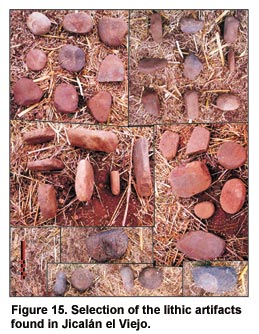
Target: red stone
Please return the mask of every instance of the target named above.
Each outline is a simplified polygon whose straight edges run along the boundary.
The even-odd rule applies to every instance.
[[[207,167],[206,164],[200,161],[194,161],[184,165],[174,168],[171,172],[169,176],[169,181],[172,187],[173,193],[179,197],[188,198],[199,193],[204,191],[210,187],[211,183],[211,176]]]
[[[14,84],[13,89],[14,99],[17,104],[23,106],[28,106],[36,103],[40,101],[43,95],[43,92],[37,84],[33,82],[33,80],[25,78],[21,78]]]
[[[139,281],[140,283],[143,287],[151,290],[159,288],[163,281],[163,274],[162,270],[157,268],[151,267],[147,267],[143,269],[142,269],[139,275]]]
[[[170,160],[174,158],[176,156],[178,148],[179,142],[180,137],[179,136],[177,133],[169,131],[165,131],[160,138],[159,149],[160,150],[162,155],[168,160]]]
[[[88,160],[80,160],[78,164],[76,175],[75,184],[75,189],[78,201],[89,201],[91,198],[93,193],[94,187],[94,173],[93,168],[91,164]]]
[[[110,93],[106,91],[100,91],[95,95],[91,98],[89,99],[87,104],[93,116],[97,121],[102,123],[107,121],[110,115],[112,103],[112,97]]]
[[[194,120],[198,119],[199,115],[199,105],[198,96],[198,92],[197,92],[193,90],[187,90],[184,94],[184,99],[185,107],[187,114],[188,119],[190,120]]]
[[[59,54],[59,62],[61,67],[71,72],[78,72],[82,70],[85,65],[85,54],[83,50],[73,45],[65,45],[60,49]]]
[[[233,49],[230,49],[228,53],[228,67],[230,72],[234,72],[235,70],[235,53]]]
[[[120,194],[120,175],[119,171],[115,170],[113,171],[111,171],[110,176],[110,181],[112,194],[116,196]]]
[[[209,201],[203,201],[205,202],[201,202],[195,205],[194,210],[196,216],[202,219],[207,219],[211,217],[214,213],[215,211],[215,207],[213,203]]]
[[[99,36],[103,43],[104,43],[111,46],[118,46],[123,44],[124,38],[128,31],[128,26],[126,22],[122,19],[120,18],[104,17],[99,21],[98,26],[98,30]]]
[[[77,290],[81,293],[82,293],[93,285],[94,280],[94,276],[92,272],[85,268],[78,268],[72,273],[71,278],[71,285]]]
[[[246,161],[247,157],[247,153],[245,148],[239,144],[235,142],[229,141],[231,142],[226,142],[221,145],[220,146],[217,153],[217,157],[218,161],[224,168],[229,169],[234,169],[239,167],[243,165]]]
[[[196,20],[190,17],[182,17],[180,21],[180,28],[182,32],[190,34],[193,34],[201,30],[204,26],[204,22],[200,20]]]
[[[26,144],[34,145],[37,144],[49,142],[55,138],[55,133],[53,129],[51,128],[45,128],[41,129],[37,129],[30,131],[26,132],[23,136],[23,139]]]
[[[148,74],[152,74],[160,70],[164,69],[167,65],[167,60],[162,58],[144,58],[140,60],[138,66],[138,70],[142,73]]]
[[[244,184],[241,180],[237,179],[231,179],[226,182],[223,187],[221,193],[220,198],[220,202],[222,209],[226,212],[230,214],[234,214],[238,212],[242,207],[244,204],[246,196],[246,188]]]
[[[225,18],[224,29],[224,38],[225,42],[230,44],[235,42],[238,36],[238,32],[239,22],[237,19],[232,16],[229,16]]]
[[[79,12],[77,13],[70,13],[66,15],[65,16],[63,22],[63,26],[65,30],[72,33],[85,34],[89,32],[93,29],[93,22],[91,16],[88,14],[83,12]]]
[[[160,105],[158,95],[154,90],[149,88],[145,88],[145,89],[142,96],[142,102],[145,110],[147,114],[154,116],[159,116],[160,110]]]
[[[198,77],[200,73],[203,70],[203,66],[201,62],[198,57],[197,57],[192,53],[191,53],[185,58],[184,63],[184,68],[183,73],[186,78],[190,80],[194,80]]]
[[[97,76],[97,80],[100,82],[120,82],[124,80],[125,70],[124,71],[124,66],[122,62],[117,56],[113,55],[108,55],[102,62],[99,69]]]
[[[217,107],[222,110],[225,111],[232,111],[238,109],[240,105],[240,101],[239,97],[232,94],[222,94],[217,98],[216,103]]]
[[[78,95],[76,90],[73,85],[63,83],[56,87],[56,89],[54,95],[54,105],[57,111],[63,113],[72,113],[76,111],[78,107]]]
[[[223,253],[225,249],[225,241],[219,237],[211,233],[200,231],[195,231],[185,234],[177,243],[176,247],[188,257],[188,258],[198,260],[211,260],[220,257]]]
[[[50,158],[48,159],[44,159],[32,161],[29,161],[27,164],[27,169],[35,171],[46,171],[61,170],[65,167],[62,161],[58,159],[54,158]]]
[[[39,184],[38,189],[38,202],[39,204],[42,217],[46,219],[50,219],[55,217],[57,212],[57,206],[56,193],[55,189],[53,185],[45,184]]]
[[[29,51],[26,57],[26,64],[29,69],[33,71],[38,71],[42,70],[45,66],[47,61],[47,58],[46,53],[39,49],[33,49]]]
[[[186,155],[190,155],[199,153],[203,153],[207,151],[209,145],[210,137],[210,131],[207,129],[201,126],[196,126],[198,127],[195,127],[187,144],[186,153]]]
[[[161,43],[163,39],[162,23],[162,19],[160,14],[156,13],[154,14],[152,14],[150,21],[150,32],[153,39],[156,43]]]
[[[42,35],[47,34],[50,30],[51,25],[51,21],[48,18],[48,17],[43,14],[39,12],[32,12],[34,13],[30,14],[27,20],[27,25],[31,32],[36,35]]]

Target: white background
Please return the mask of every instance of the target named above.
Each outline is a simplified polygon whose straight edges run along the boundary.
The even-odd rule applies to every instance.
[[[0,116],[0,183],[1,189],[0,196],[0,246],[1,250],[0,265],[0,327],[2,333],[28,333],[29,329],[18,329],[10,330],[11,310],[11,304],[21,304],[25,306],[46,306],[50,309],[55,304],[64,304],[68,310],[72,304],[99,306],[106,304],[127,307],[146,304],[163,307],[164,304],[175,305],[184,305],[193,307],[214,304],[222,306],[242,306],[242,315],[193,315],[179,316],[175,315],[167,316],[160,315],[154,316],[135,315],[130,317],[133,321],[138,318],[149,321],[150,329],[140,330],[139,333],[154,333],[161,331],[188,333],[223,333],[232,332],[236,334],[258,333],[259,285],[258,271],[259,261],[258,240],[259,240],[257,212],[259,196],[257,190],[259,186],[258,177],[258,132],[258,118],[259,108],[256,102],[258,95],[258,32],[259,16],[256,1],[185,1],[139,1],[132,0],[128,2],[122,1],[54,1],[13,1],[1,0],[0,7],[0,90],[1,97]],[[249,71],[250,75],[249,80],[250,87],[249,92],[249,199],[249,242],[250,246],[249,253],[249,289],[250,297],[219,297],[207,298],[195,297],[191,298],[185,297],[178,298],[174,297],[124,298],[115,297],[111,298],[36,298],[9,298],[9,291],[9,9],[22,8],[75,9],[105,8],[114,9],[139,9],[143,8],[154,9],[233,9],[241,8],[249,10]],[[135,333],[135,329],[127,330],[118,328],[114,329],[91,330],[87,329],[80,330],[92,333],[110,332],[115,333]],[[111,320],[112,316],[105,317],[91,317],[95,320]],[[53,333],[64,333],[64,329],[53,329]],[[50,329],[38,329],[42,333],[50,333]],[[65,331],[74,334],[76,329]],[[33,329],[29,332],[38,332]]]

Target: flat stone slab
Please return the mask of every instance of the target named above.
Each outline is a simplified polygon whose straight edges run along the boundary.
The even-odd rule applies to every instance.
[[[72,45],[65,45],[60,49],[59,54],[59,58],[58,56],[60,66],[64,69],[70,72],[78,72],[82,70],[85,65],[85,54],[83,50],[76,46]]]
[[[173,159],[176,156],[179,144],[179,140],[180,140],[179,134],[171,131],[166,130],[162,135],[160,139],[159,145],[159,149],[161,153],[168,161]]]
[[[246,197],[246,188],[243,182],[239,179],[233,178],[235,179],[228,180],[224,185],[221,192],[220,198],[220,202],[222,209],[226,212],[230,214],[234,214],[238,212],[243,207]]]
[[[86,245],[89,256],[95,260],[99,262],[104,262],[112,259],[116,259],[120,258],[124,255],[127,250],[128,244],[128,237],[126,233],[121,229],[114,229],[107,231],[98,233],[94,235],[89,236],[86,240]]]
[[[61,271],[58,271],[56,275],[56,279],[53,291],[56,296],[62,296],[64,295],[66,290],[67,278],[65,272]]]
[[[148,74],[152,74],[160,70],[164,69],[167,65],[167,60],[163,58],[144,58],[140,60],[138,64],[138,70],[142,73]]]
[[[155,13],[151,15],[150,22],[150,33],[153,39],[156,43],[161,43],[163,40],[162,20],[161,14]]]
[[[202,201],[204,202],[197,203],[194,208],[194,212],[196,216],[202,219],[208,219],[213,216],[213,215],[215,211],[215,207],[213,203],[209,201]]]
[[[55,217],[57,213],[58,203],[57,205],[56,193],[55,189],[53,185],[45,184],[39,184],[38,189],[38,201],[42,217],[45,219],[50,219]]]
[[[104,44],[111,46],[118,46],[123,44],[125,35],[127,34],[128,30],[128,25],[122,18],[104,17],[98,21],[98,33],[101,40]]]
[[[154,90],[149,88],[145,88],[145,89],[142,96],[142,102],[146,113],[153,116],[159,116],[160,112],[160,104],[159,100],[158,95]]]
[[[23,136],[23,140],[25,144],[29,144],[32,145],[44,143],[54,140],[55,136],[55,133],[53,129],[49,127],[48,127],[41,129],[37,129],[26,132]]]
[[[99,69],[97,76],[97,81],[102,82],[120,82],[124,80],[125,73],[124,66],[120,58],[114,55],[108,55],[102,62]]]
[[[65,167],[64,163],[60,160],[55,158],[46,158],[48,159],[44,159],[32,161],[28,161],[27,165],[27,169],[34,171],[48,171],[61,170]]]
[[[88,100],[87,104],[89,109],[90,109],[91,113],[96,120],[101,123],[107,122],[109,118],[111,111],[112,101],[112,97],[110,93],[106,91],[100,91]]]
[[[47,57],[44,51],[43,51],[39,49],[33,49],[29,51],[26,57],[26,64],[28,68],[29,69],[33,71],[39,71],[43,69],[46,65],[47,61]]]
[[[50,30],[51,26],[51,22],[46,15],[43,14],[39,12],[34,12],[28,16],[27,21],[27,25],[29,29],[33,34],[38,35],[42,35],[47,34]]]
[[[91,164],[88,160],[80,160],[78,164],[76,175],[75,184],[75,189],[78,201],[89,201],[91,198],[93,193],[94,187],[94,173],[93,168]]]
[[[221,110],[226,111],[232,111],[238,109],[240,105],[240,101],[239,97],[232,94],[222,94],[217,98],[216,103],[217,107]]]
[[[210,136],[210,131],[207,129],[201,126],[196,126],[193,131],[189,140],[187,144],[186,151],[186,155],[190,155],[194,154],[207,152],[208,146],[209,146]]]
[[[134,288],[134,273],[131,267],[127,266],[124,266],[120,268],[120,273],[123,283],[124,288],[127,292],[131,292]]]
[[[205,163],[198,161],[194,161],[184,165],[174,168],[171,172],[169,176],[169,182],[171,185],[173,193],[179,197],[188,198],[199,193],[204,191],[210,187],[212,181],[210,173]]]
[[[201,20],[196,20],[190,17],[182,17],[180,21],[180,28],[182,32],[189,34],[194,34],[201,30],[204,26],[204,22]]]
[[[71,278],[71,283],[73,287],[81,293],[82,293],[93,285],[94,279],[94,274],[89,270],[85,268],[78,268],[72,273]]]
[[[67,31],[71,33],[84,34],[89,33],[93,28],[93,21],[90,15],[86,13],[82,12],[77,12],[79,13],[70,13],[66,15],[65,16],[63,22],[63,28]]]
[[[194,80],[198,77],[200,73],[203,69],[203,66],[199,58],[192,53],[191,53],[185,58],[184,63],[184,68],[183,73],[186,78],[190,80]]]
[[[234,43],[237,39],[238,35],[239,21],[235,18],[232,16],[228,16],[225,18],[224,27],[224,39],[226,43]]]
[[[220,165],[227,169],[235,169],[240,167],[246,162],[247,158],[247,152],[245,148],[241,145],[235,142],[231,141],[227,142],[226,142],[219,146],[217,153],[217,158]]]
[[[33,80],[25,78],[21,78],[14,84],[13,89],[14,99],[17,104],[21,106],[29,106],[39,102],[43,96],[43,92],[37,84],[33,82]]]
[[[178,241],[176,247],[188,257],[188,258],[198,260],[211,260],[220,257],[223,253],[225,249],[225,241],[219,237],[211,233],[200,231],[195,231],[187,233],[183,237],[183,238]]]
[[[219,266],[220,267],[212,266],[207,266],[209,267],[203,266],[205,267],[196,267],[192,269],[192,273],[193,279],[196,285],[201,288],[208,292],[215,293],[224,293],[232,290],[235,286],[237,282],[237,275],[235,269],[231,267]]]
[[[163,273],[161,269],[159,269],[152,267],[147,267],[143,269],[142,269],[139,275],[139,279],[138,277],[140,283],[143,287],[151,290],[159,288],[163,281]]]
[[[187,90],[184,94],[184,101],[185,107],[187,114],[188,119],[190,120],[194,120],[198,119],[199,115],[199,107],[198,92],[197,92],[193,90]]]
[[[54,105],[57,111],[61,113],[75,113],[78,107],[78,95],[76,90],[74,86],[70,84],[62,83],[56,87],[56,89],[54,93]]]

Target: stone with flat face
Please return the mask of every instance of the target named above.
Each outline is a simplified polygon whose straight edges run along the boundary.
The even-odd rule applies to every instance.
[[[222,209],[226,212],[230,214],[234,214],[238,212],[242,207],[244,204],[246,197],[246,188],[243,182],[239,179],[234,179],[228,180],[224,185],[221,192],[220,198],[220,202]]]
[[[72,273],[71,278],[71,283],[73,287],[81,293],[82,293],[93,285],[94,280],[94,276],[92,272],[89,270],[85,268],[78,268]]]
[[[203,219],[207,219],[211,217],[214,213],[215,211],[215,207],[213,203],[209,201],[202,201],[204,202],[197,203],[194,208],[195,215],[200,218]]]
[[[218,149],[217,154],[217,158],[220,165],[227,169],[235,169],[242,166],[246,161],[247,157],[247,153],[245,148],[241,145],[235,142],[231,141],[222,144]]]
[[[33,49],[29,51],[26,57],[26,64],[29,69],[33,71],[38,71],[42,70],[45,66],[47,61],[47,57],[44,51],[43,51],[39,49]]]
[[[199,115],[199,105],[198,96],[198,92],[197,92],[193,90],[187,90],[184,94],[184,101],[185,107],[187,114],[188,119],[190,120],[194,120],[198,119]]]
[[[48,159],[43,159],[32,161],[28,161],[27,166],[28,169],[34,171],[48,171],[61,170],[65,167],[63,162],[60,160],[56,158],[46,158]]]
[[[217,107],[221,110],[226,111],[232,111],[238,109],[240,105],[240,101],[239,97],[232,94],[222,94],[217,98],[216,103]]]
[[[128,26],[126,22],[123,19],[119,18],[108,17],[104,17],[99,21],[98,26],[98,30],[99,36],[103,43],[107,45],[114,46],[118,46],[123,44],[125,35],[127,34],[128,30]]]
[[[158,95],[154,90],[149,88],[145,88],[145,89],[142,96],[142,102],[146,113],[153,116],[159,116],[160,110],[160,105]]]
[[[42,35],[46,34],[50,31],[51,23],[47,16],[39,12],[34,12],[28,16],[27,21],[27,25],[31,32],[36,35]]]
[[[23,135],[23,141],[27,144],[33,145],[43,143],[49,142],[55,138],[55,133],[53,129],[49,127],[47,127],[45,128],[32,130],[27,132]]]
[[[17,104],[21,106],[29,106],[36,103],[40,101],[43,95],[43,92],[37,84],[33,82],[33,80],[25,78],[21,78],[14,84],[13,89],[14,99]]]
[[[163,40],[162,21],[162,19],[160,14],[156,13],[151,15],[150,24],[150,32],[153,39],[156,43],[161,43]]]
[[[191,53],[185,58],[184,63],[184,68],[183,73],[186,78],[190,80],[194,80],[198,77],[200,73],[203,69],[203,66],[199,58],[192,53]]]
[[[50,219],[55,217],[57,212],[57,208],[58,206],[57,204],[56,193],[55,189],[53,185],[45,184],[39,184],[38,189],[38,201],[42,217],[45,219]]]
[[[63,113],[72,113],[76,111],[78,107],[78,95],[76,90],[75,87],[70,84],[67,84],[63,83],[59,85],[56,88],[54,95],[54,105],[57,111]]]
[[[151,290],[159,288],[163,281],[163,273],[161,269],[159,269],[152,267],[147,267],[143,269],[142,270],[139,275],[139,281],[140,283],[143,287]]]
[[[101,123],[107,122],[108,119],[110,115],[112,103],[112,97],[110,93],[106,91],[101,91],[99,92],[89,99],[87,104],[89,109],[90,109],[91,113],[96,120]]]
[[[120,82],[124,80],[125,70],[124,71],[124,66],[122,62],[117,56],[113,55],[108,55],[102,62],[99,69],[97,76],[97,80],[100,82]]]
[[[124,288],[127,292],[131,292],[134,288],[134,273],[131,267],[127,266],[124,266],[120,268],[120,273],[123,283]]]
[[[187,144],[186,153],[186,155],[190,155],[199,153],[203,153],[207,151],[209,145],[210,137],[210,131],[207,129],[201,126],[196,126],[198,127],[195,127]]]
[[[91,16],[88,14],[83,12],[80,12],[76,13],[70,13],[66,15],[65,16],[63,22],[63,26],[66,31],[73,33],[81,34],[85,34],[89,32],[93,29],[93,22]]]
[[[237,19],[232,16],[228,16],[225,18],[224,29],[224,38],[225,42],[230,44],[235,42],[238,36],[238,32],[239,22]]]
[[[164,69],[167,65],[167,60],[162,58],[144,58],[140,60],[138,66],[138,70],[142,73],[148,74],[152,74],[160,70]]]
[[[204,28],[204,22],[201,20],[196,20],[190,17],[182,17],[180,21],[180,28],[182,32],[189,34],[194,34]]]
[[[88,160],[80,160],[78,164],[76,175],[75,184],[75,189],[78,201],[89,201],[91,198],[93,193],[94,187],[94,173],[93,168],[91,164]]]
[[[162,155],[168,160],[170,160],[174,158],[176,156],[178,148],[179,142],[180,137],[179,137],[178,133],[166,130],[162,135],[160,139],[159,147],[159,151],[160,149]]]
[[[65,45],[60,49],[59,54],[59,60],[60,66],[68,71],[73,72],[78,72],[82,70],[85,65],[85,54],[83,50],[76,46],[72,45]]]
[[[53,291],[56,296],[62,296],[64,295],[66,290],[67,278],[65,272],[59,270],[56,275],[56,279],[55,284]]]

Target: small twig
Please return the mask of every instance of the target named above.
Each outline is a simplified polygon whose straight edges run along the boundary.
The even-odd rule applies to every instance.
[[[176,45],[179,53],[182,59],[183,58],[184,58],[183,54],[180,48],[179,43],[180,42],[176,41]]]

